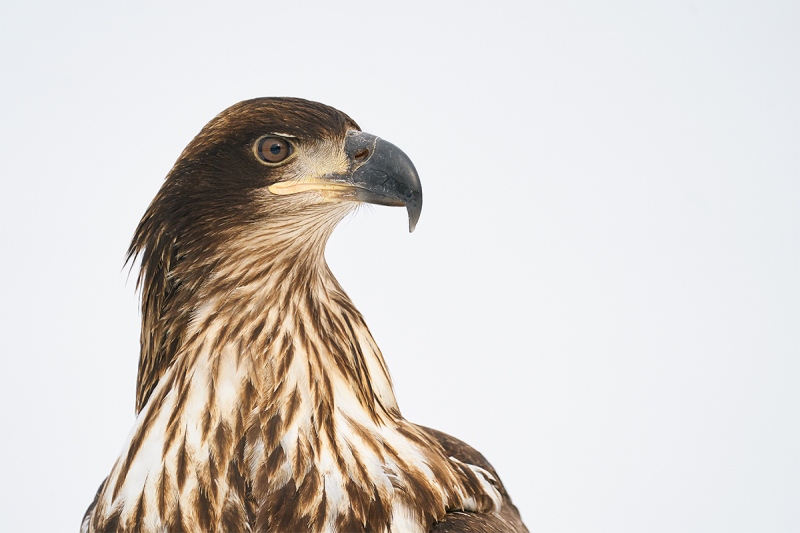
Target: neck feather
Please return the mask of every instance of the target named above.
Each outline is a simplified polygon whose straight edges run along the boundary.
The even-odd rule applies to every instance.
[[[219,246],[214,265],[204,280],[188,285],[178,272],[175,290],[183,313],[169,312],[174,323],[143,315],[144,324],[159,320],[166,337],[176,336],[168,364],[152,364],[156,377],[146,375],[147,363],[140,366],[140,383],[152,382],[126,447],[98,501],[98,526],[113,518],[134,526],[183,530],[239,530],[244,523],[255,524],[254,530],[362,531],[368,523],[376,531],[425,531],[449,509],[486,510],[500,502],[488,473],[445,456],[439,443],[400,415],[384,360],[363,319],[330,272],[323,258],[324,244],[335,223],[305,238],[280,227],[251,237],[238,235],[230,246]],[[191,294],[179,293],[191,286]]]

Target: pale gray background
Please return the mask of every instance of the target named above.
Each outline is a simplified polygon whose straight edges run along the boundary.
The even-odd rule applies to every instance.
[[[285,1],[206,3],[6,2],[0,8],[2,307],[0,531],[76,531],[83,511],[110,468],[132,423],[139,323],[133,280],[121,266],[134,227],[180,151],[208,120],[231,103],[261,95],[294,95],[321,101],[347,112],[365,129],[400,145],[416,162],[425,190],[425,207],[416,233],[408,235],[402,209],[367,207],[343,223],[327,248],[331,266],[369,323],[390,364],[401,406],[409,419],[447,431],[476,446],[494,463],[532,530],[541,532],[800,532],[800,6],[797,2],[350,2],[311,4]]]

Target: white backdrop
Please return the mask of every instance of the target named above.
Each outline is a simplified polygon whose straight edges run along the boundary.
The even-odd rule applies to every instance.
[[[300,96],[333,105],[410,154],[421,174],[426,204],[416,232],[409,236],[403,209],[367,207],[343,223],[327,247],[331,267],[366,318],[388,360],[405,417],[458,436],[482,451],[497,468],[530,528],[538,532],[787,532],[800,530],[800,8],[798,2],[405,2],[394,3],[227,2],[224,7],[203,3],[3,2],[0,8],[0,133],[1,211],[0,531],[74,531],[97,486],[109,471],[132,423],[138,343],[138,302],[122,259],[137,222],[182,148],[218,112],[239,100],[264,95]]]

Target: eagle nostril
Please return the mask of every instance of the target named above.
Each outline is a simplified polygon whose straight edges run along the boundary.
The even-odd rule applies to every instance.
[[[354,160],[358,162],[360,162],[367,158],[369,154],[369,150],[365,148],[358,150],[354,155]]]

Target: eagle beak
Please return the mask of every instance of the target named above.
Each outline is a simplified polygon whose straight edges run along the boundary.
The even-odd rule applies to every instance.
[[[392,206],[406,206],[409,219],[409,231],[413,232],[421,213],[422,205],[422,194],[420,181],[416,169],[408,156],[394,145],[376,136],[358,131],[352,131],[347,134],[344,150],[349,162],[349,168],[345,173],[330,174],[316,178],[284,181],[270,185],[267,190],[276,195],[290,195],[303,192],[316,191],[331,198]]]
[[[405,206],[409,217],[409,231],[413,232],[421,214],[422,204],[422,191],[418,174],[410,158],[396,146],[376,136],[361,131],[350,131],[345,142],[345,152],[351,162],[351,168],[346,180],[354,185],[356,197],[359,201],[381,205],[398,206]]]

